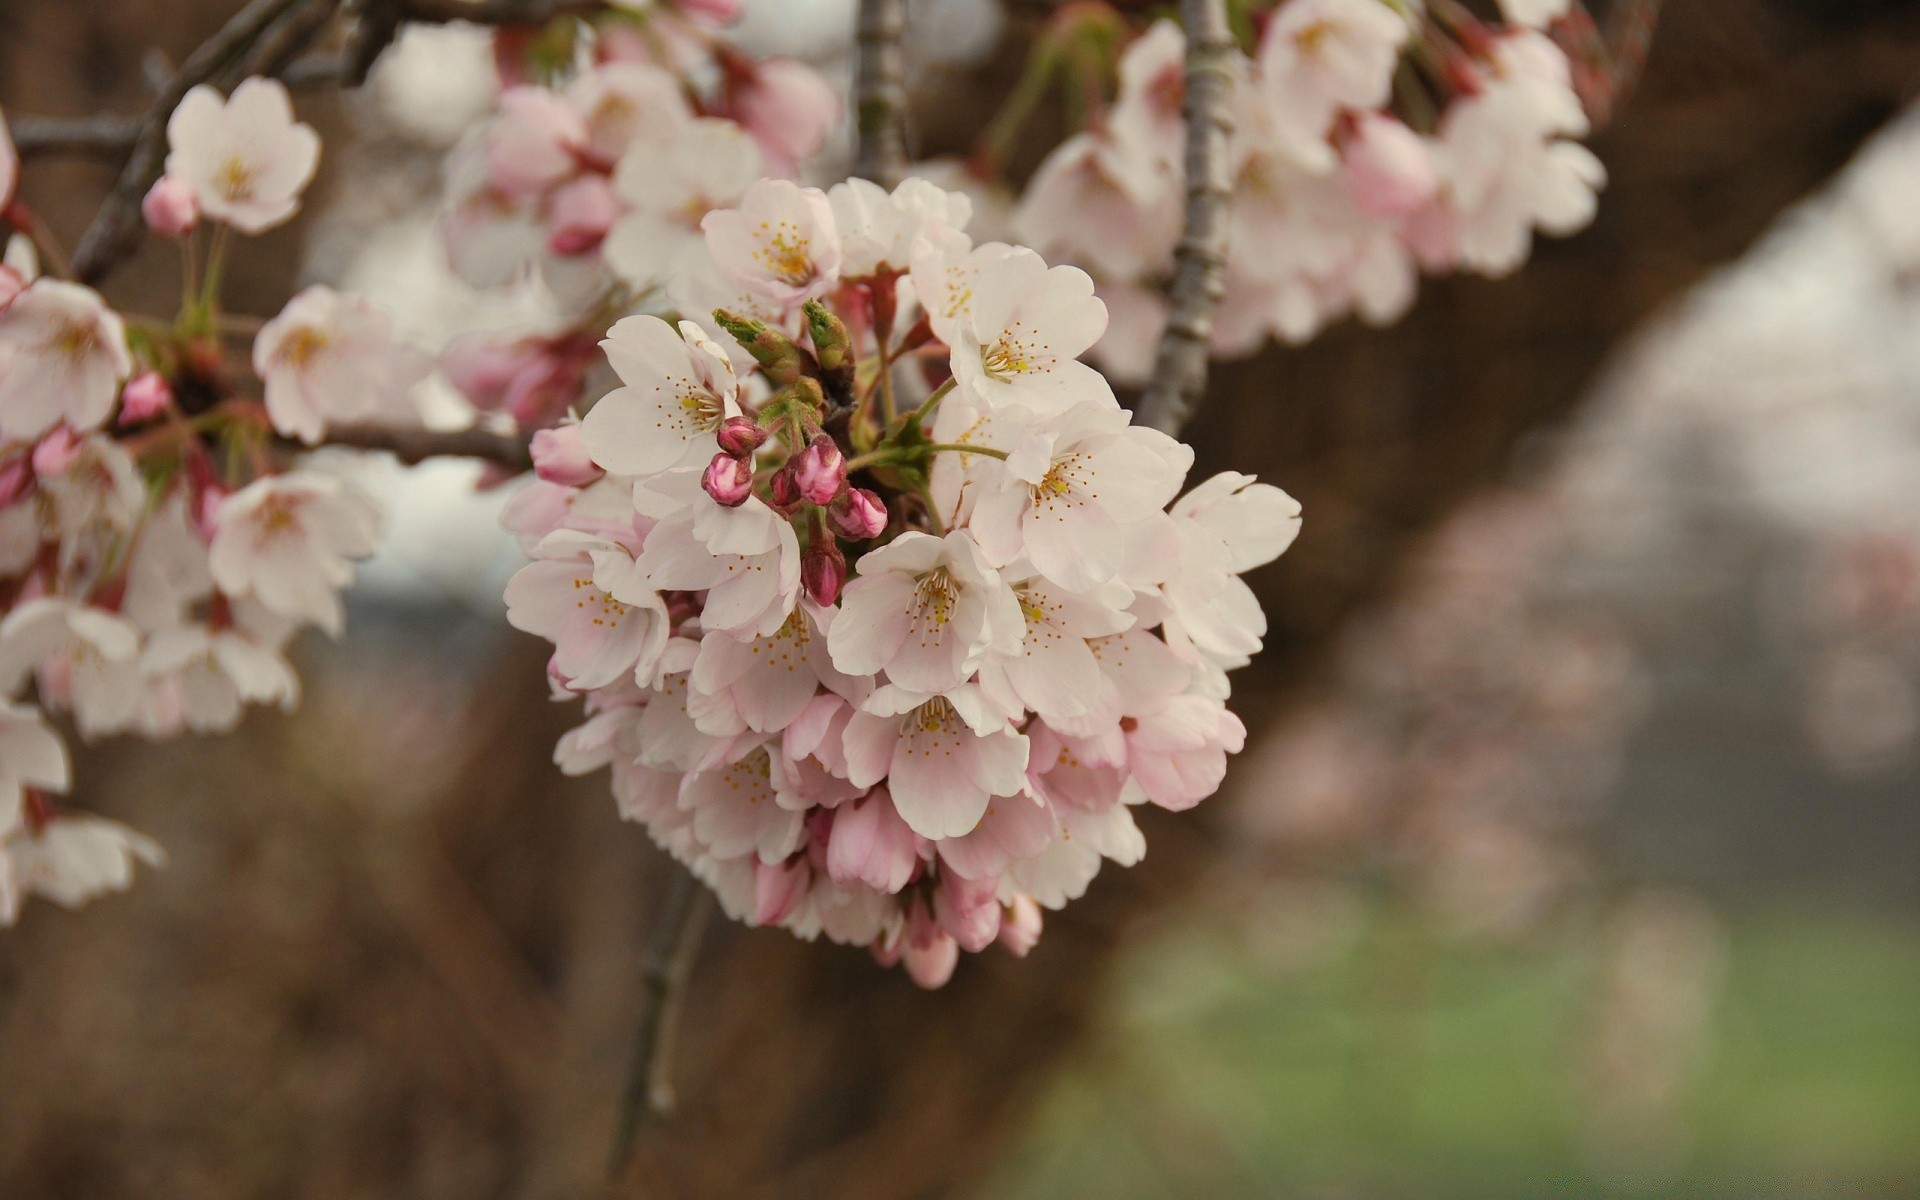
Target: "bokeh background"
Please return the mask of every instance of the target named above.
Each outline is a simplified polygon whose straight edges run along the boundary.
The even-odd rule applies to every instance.
[[[1436,281],[1397,330],[1334,329],[1310,347],[1224,368],[1193,436],[1206,469],[1255,469],[1307,505],[1300,546],[1256,577],[1275,635],[1235,702],[1257,734],[1222,795],[1188,818],[1151,823],[1146,864],[1103,876],[1023,964],[989,953],[932,997],[848,951],[735,928],[710,930],[681,1027],[676,1113],[649,1127],[624,1195],[1090,1198],[1920,1197],[1920,110],[1920,12],[1904,3],[1697,0],[1669,6],[1642,89],[1596,147],[1614,175],[1598,224],[1506,281]],[[505,627],[496,596],[515,554],[463,467],[374,471],[394,503],[392,544],[356,594],[347,637],[301,647],[306,702],[221,742],[106,743],[81,758],[77,803],[148,830],[169,848],[168,868],[79,914],[39,905],[0,939],[0,1197],[448,1197],[597,1195],[641,990],[640,961],[667,867],[614,812],[602,779],[562,780],[548,756],[573,714],[545,700],[538,646]],[[435,268],[430,230],[440,154],[489,101],[479,37],[456,28],[410,34],[364,95],[308,104],[329,140],[324,199],[301,228],[258,246],[234,297],[269,313],[299,278],[340,282],[380,295],[423,340],[528,314],[454,289]],[[56,114],[137,106],[145,47],[179,57],[234,7],[223,0],[0,0],[0,103]],[[920,138],[929,152],[963,147],[1016,69],[1026,6],[935,0],[916,5]],[[845,70],[846,2],[754,3],[748,37]],[[106,175],[66,162],[34,171],[31,194],[72,234]],[[149,255],[115,286],[118,297],[169,286],[165,256]]]

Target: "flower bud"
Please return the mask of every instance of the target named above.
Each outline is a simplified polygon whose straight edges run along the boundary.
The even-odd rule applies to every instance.
[[[579,425],[564,425],[550,429],[539,430],[532,435],[530,450],[538,478],[548,482],[570,487],[583,487],[603,477],[604,473],[590,458],[584,446]]]
[[[752,493],[753,473],[752,464],[722,452],[714,456],[702,477],[702,485],[707,494],[720,504],[727,507],[737,507],[744,503]]]
[[[70,427],[63,424],[56,427],[42,438],[32,451],[31,460],[35,473],[44,478],[63,474],[80,455],[81,443]]]
[[[119,424],[123,427],[143,422],[167,410],[175,402],[171,386],[163,375],[156,371],[148,370],[134,375],[127,383],[122,391]]]
[[[836,543],[829,537],[818,537],[811,543],[802,558],[801,569],[802,584],[809,597],[819,606],[828,607],[836,603],[847,576],[845,560]]]
[[[755,452],[767,439],[767,432],[749,417],[737,416],[726,419],[715,435],[722,452],[737,458],[745,458]]]
[[[588,173],[563,186],[551,196],[546,207],[548,233],[547,246],[554,255],[574,256],[593,252],[600,247],[620,212],[620,203],[610,182],[603,176]]]
[[[789,862],[771,864],[760,862],[755,863],[755,925],[775,925],[786,919],[792,913],[806,893],[810,874],[805,859],[797,857]]]
[[[1359,115],[1352,134],[1343,147],[1346,186],[1357,207],[1372,216],[1389,218],[1409,216],[1430,202],[1438,189],[1438,179],[1430,152],[1420,136],[1397,119],[1379,114]]]
[[[810,300],[802,307],[823,376],[835,389],[845,391],[851,389],[854,380],[856,365],[851,337],[844,322],[818,300]]]
[[[942,933],[925,946],[908,944],[903,955],[906,970],[916,984],[927,989],[936,989],[948,982],[957,966],[960,945],[951,937]]]
[[[809,364],[807,357],[786,334],[759,321],[734,314],[724,309],[715,309],[714,320],[759,362],[769,379],[777,385],[791,384],[802,376]]]
[[[849,488],[834,499],[828,509],[829,523],[840,536],[856,541],[877,537],[887,526],[889,515],[885,504],[877,494],[865,488]]]
[[[793,464],[789,463],[774,473],[770,481],[770,505],[784,515],[789,515],[803,503],[798,484],[794,472]]]
[[[830,834],[827,855],[827,871],[840,884],[862,883],[881,892],[896,894],[909,882],[919,861],[917,837],[897,812],[887,792],[878,789],[860,800],[839,806]]]
[[[795,479],[802,497],[808,504],[829,505],[847,484],[845,458],[832,438],[824,434],[815,436],[796,458],[793,465]]]
[[[0,467],[0,508],[8,507],[19,501],[31,489],[32,479],[26,459],[18,458]]]
[[[978,952],[991,945],[999,934],[1003,910],[996,897],[994,885],[968,881],[953,872],[946,872],[934,894],[934,915],[941,928],[968,952]]]
[[[1031,895],[1021,894],[1015,896],[1009,905],[1001,923],[998,937],[1002,946],[1017,957],[1025,957],[1037,942],[1042,931],[1043,922],[1040,907]]]
[[[187,236],[197,225],[199,217],[198,202],[190,184],[179,176],[168,173],[156,181],[142,200],[141,213],[151,231],[160,236],[177,239]]]

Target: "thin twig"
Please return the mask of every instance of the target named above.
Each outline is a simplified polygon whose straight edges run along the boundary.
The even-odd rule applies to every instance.
[[[435,457],[469,458],[483,460],[520,472],[532,469],[532,459],[527,443],[519,438],[476,428],[449,432],[401,427],[361,425],[334,427],[327,432],[326,444],[366,450],[382,451],[392,454],[404,464],[414,465]]]
[[[11,133],[22,158],[30,158],[43,155],[116,156],[125,154],[133,145],[140,127],[139,119],[105,115],[73,118],[21,116],[10,118]]]
[[[671,867],[673,878],[643,962],[643,989],[640,1018],[609,1165],[609,1179],[616,1180],[625,1172],[645,1117],[670,1112],[674,1101],[671,1079],[672,1051],[677,1039],[677,1019],[682,1008],[686,986],[696,961],[713,901],[712,892],[677,864]]]
[[[1182,19],[1187,39],[1183,112],[1186,128],[1185,170],[1187,180],[1184,229],[1176,254],[1170,313],[1151,380],[1135,412],[1141,424],[1175,434],[1190,417],[1205,389],[1213,319],[1223,292],[1227,230],[1227,209],[1231,183],[1228,145],[1233,123],[1228,101],[1232,84],[1231,57],[1237,52],[1229,24],[1226,0],[1182,0]]]
[[[858,63],[854,97],[858,144],[855,174],[889,189],[897,184],[907,164],[906,125],[907,95],[902,41],[906,26],[906,0],[860,0],[857,25]]]
[[[243,57],[280,18],[303,0],[253,0],[210,39],[193,52],[172,77],[140,122],[131,152],[118,180],[79,244],[74,257],[75,272],[83,282],[95,283],[137,246],[141,233],[140,202],[160,173],[166,153],[166,121],[186,93]]]

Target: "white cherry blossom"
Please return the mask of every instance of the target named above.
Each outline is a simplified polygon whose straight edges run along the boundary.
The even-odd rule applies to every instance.
[[[876,691],[849,721],[844,739],[851,782],[864,788],[885,779],[898,814],[915,833],[928,838],[961,837],[975,829],[994,797],[1016,796],[1025,789],[1028,742],[971,684],[932,697],[892,684]]]
[[[311,445],[320,441],[329,424],[354,422],[417,423],[420,411],[415,389],[433,370],[427,354],[396,339],[390,317],[372,302],[315,284],[296,295],[258,334],[253,350],[254,367],[265,383],[265,406],[276,429]]]
[[[0,438],[32,440],[62,422],[82,432],[99,426],[112,411],[121,384],[131,375],[133,365],[121,317],[109,310],[96,292],[80,285],[43,277],[31,283],[0,310]]]
[[[658,317],[635,315],[615,324],[601,345],[624,386],[599,399],[581,422],[581,440],[595,463],[614,474],[644,476],[681,466],[703,466],[716,451],[714,433],[727,418],[741,414],[734,370],[726,353],[692,322],[682,321],[677,329]]]
[[[788,306],[828,291],[839,277],[841,251],[832,208],[824,192],[782,180],[764,179],[749,187],[736,208],[711,212],[701,221],[708,247],[719,269],[741,285]]]
[[[956,530],[942,538],[911,531],[861,558],[862,573],[842,593],[841,610],[827,636],[834,665],[847,675],[871,677],[884,672],[890,682],[923,693],[944,693],[969,679],[990,652],[1011,653],[1017,648],[1025,625],[1011,588],[985,560],[970,534]]]
[[[337,636],[344,617],[339,592],[355,578],[351,561],[373,553],[379,521],[371,502],[344,480],[311,470],[260,478],[222,501],[215,515],[208,565],[220,590],[234,597],[252,596],[274,613],[311,622]]]
[[[300,195],[316,173],[321,141],[311,128],[296,121],[286,87],[276,80],[254,77],[242,81],[228,99],[204,84],[189,91],[169,118],[167,173],[191,185],[203,216],[226,223],[244,234],[258,234],[284,223],[297,211]]]

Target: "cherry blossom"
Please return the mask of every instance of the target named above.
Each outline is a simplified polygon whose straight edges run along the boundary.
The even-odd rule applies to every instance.
[[[29,788],[64,793],[70,784],[70,766],[65,747],[58,736],[45,722],[38,710],[0,696],[0,838],[6,837],[19,828],[24,818],[25,793]]]
[[[976,685],[963,685],[940,695],[928,695],[891,684],[877,690],[850,719],[845,736],[850,782],[865,787],[886,779],[898,814],[915,833],[928,838],[961,837],[975,829],[994,797],[1015,796],[1025,789],[1028,743],[1003,714],[988,703]]]
[[[972,283],[970,305],[956,329],[950,360],[955,379],[989,409],[1016,403],[1051,415],[1079,403],[1117,407],[1110,386],[1093,368],[1076,360],[1099,340],[1107,321],[1106,307],[1095,295],[1092,279],[1077,267],[1050,267],[1032,251],[1018,251],[985,263]]]
[[[419,418],[414,390],[431,371],[431,360],[422,352],[395,339],[388,315],[370,302],[315,284],[296,295],[278,316],[264,325],[254,345],[254,366],[265,385],[265,404],[276,429],[312,445],[320,441],[329,423],[368,421],[408,423]]]
[[[190,186],[202,214],[247,234],[258,234],[290,220],[318,165],[320,142],[313,129],[296,121],[286,87],[276,80],[254,77],[242,81],[229,98],[202,84],[188,92],[169,119],[166,172]]]
[[[780,180],[761,180],[748,187],[737,208],[711,212],[701,221],[707,244],[720,271],[741,285],[786,305],[824,293],[837,280],[840,263],[840,245],[832,208],[824,192]]]
[[[307,470],[258,479],[221,502],[214,516],[214,532],[209,549],[209,564],[214,580],[230,597],[252,596],[274,613],[310,622],[337,636],[345,619],[338,591],[353,581],[351,561],[373,553],[378,519],[372,507],[346,481]]]
[[[675,467],[706,463],[718,449],[714,436],[723,422],[740,414],[736,378],[728,356],[695,323],[682,321],[677,329],[658,317],[642,316],[625,318],[614,326],[601,346],[625,386],[598,400],[580,424],[582,443],[595,463],[615,474],[644,476]]]
[[[27,440],[35,438],[62,422],[82,431],[99,426],[110,414],[121,383],[131,375],[133,366],[122,320],[89,288],[55,279],[43,278],[33,281],[0,311],[0,437]]]
[[[1013,591],[988,562],[971,535],[957,530],[942,538],[910,531],[862,558],[862,575],[845,589],[840,613],[828,634],[833,661],[843,672],[860,677],[884,674],[895,684],[925,693],[942,693],[965,682],[993,651],[1009,653],[1018,646],[1024,626]]]

